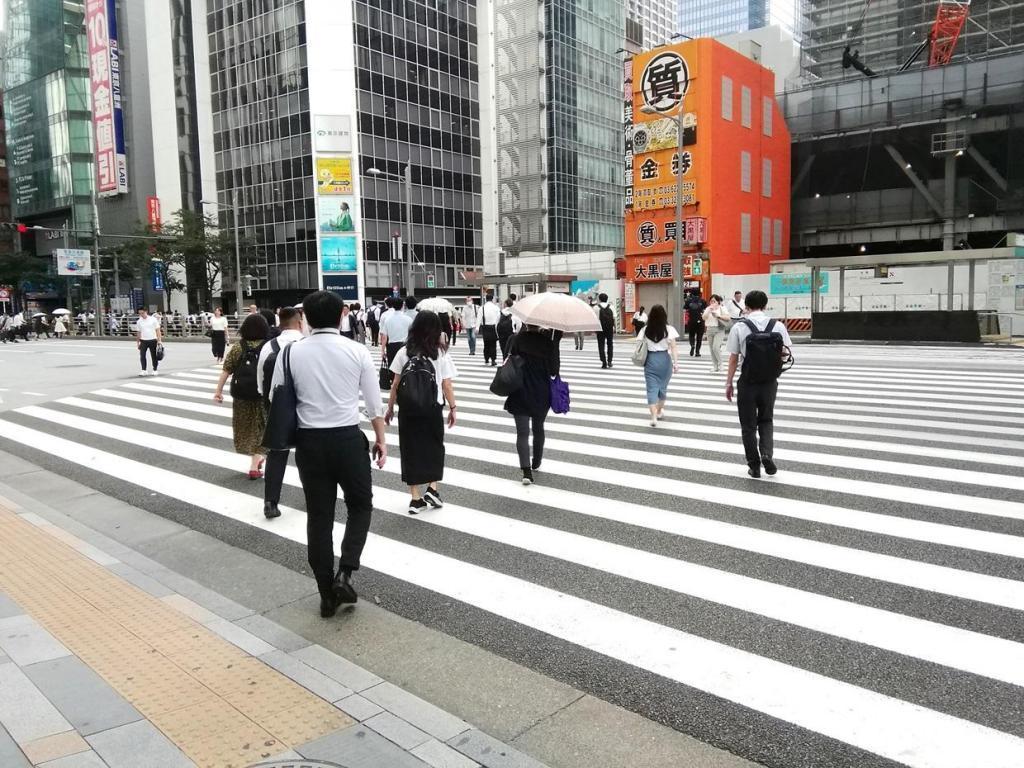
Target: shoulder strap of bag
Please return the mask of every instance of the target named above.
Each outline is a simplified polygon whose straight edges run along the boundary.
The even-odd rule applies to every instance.
[[[764,330],[765,333],[771,333],[776,321],[774,319],[770,319]]]
[[[747,318],[741,318],[741,322],[745,324],[749,329],[753,333],[758,333],[761,331],[757,327],[752,321]]]

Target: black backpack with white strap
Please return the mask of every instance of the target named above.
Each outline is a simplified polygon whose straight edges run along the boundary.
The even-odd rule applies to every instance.
[[[401,371],[397,394],[397,402],[401,411],[420,413],[427,413],[438,407],[437,399],[438,387],[435,368],[433,362],[428,358],[422,355],[415,355],[408,360]]]
[[[773,332],[776,320],[770,319],[763,332],[749,318],[742,318],[742,322],[747,326],[750,332],[745,341],[745,350],[741,373],[741,378],[745,381],[756,384],[762,384],[778,379],[781,374],[792,366],[794,362],[791,351],[784,343],[781,333]]]

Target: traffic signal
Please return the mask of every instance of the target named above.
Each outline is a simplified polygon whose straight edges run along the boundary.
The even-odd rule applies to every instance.
[[[24,234],[28,232],[29,228],[26,224],[18,222],[0,222],[0,231],[13,232],[17,232],[20,234]]]

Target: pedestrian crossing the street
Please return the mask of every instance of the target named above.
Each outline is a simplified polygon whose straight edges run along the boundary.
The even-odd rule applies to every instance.
[[[808,354],[782,378],[775,414],[777,477],[747,478],[734,405],[724,401],[724,376],[712,372],[708,358],[684,359],[670,386],[665,421],[649,427],[642,370],[629,364],[628,345],[619,343],[616,367],[601,371],[595,350],[562,350],[562,376],[572,388],[571,412],[548,417],[545,456],[534,486],[521,486],[512,420],[488,389],[495,370],[454,346],[459,424],[446,433],[445,508],[407,516],[408,493],[401,483],[397,427],[388,428],[388,464],[374,473],[375,519],[355,586],[387,607],[757,762],[773,766],[885,766],[1019,768],[1024,763],[1024,364],[1000,351],[943,361],[941,350],[828,349]],[[232,451],[230,398],[213,403],[218,370],[203,366],[6,411],[0,421],[7,449],[115,496],[223,536],[237,546],[293,552],[306,540],[298,471],[289,465],[279,519],[263,518],[261,485],[245,478],[250,459]]]

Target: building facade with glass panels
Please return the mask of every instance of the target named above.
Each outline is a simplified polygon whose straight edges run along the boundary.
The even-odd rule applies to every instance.
[[[676,31],[676,25],[678,21],[678,4],[676,0],[627,0],[627,18],[637,23],[642,31],[639,43],[644,50],[670,43],[671,37]]]
[[[466,0],[356,0],[350,4],[323,0],[287,0],[278,3],[213,0],[207,19],[211,51],[218,194],[228,209],[237,194],[240,222],[260,276],[255,296],[285,303],[323,285],[348,298],[384,295],[394,286],[423,292],[466,284],[459,273],[482,267],[485,223],[481,173],[486,137],[481,136],[480,58],[477,4]],[[405,284],[405,265],[412,261],[412,286]],[[411,175],[411,196],[407,199],[406,166]]]
[[[625,8],[622,0],[598,0],[585,6],[568,0],[545,0],[542,15],[536,13],[536,3],[525,0],[499,0],[495,12],[496,70],[500,238],[502,250],[511,257],[526,252],[557,253],[622,249],[623,240],[621,205],[623,189],[621,147],[622,115],[621,83],[622,61],[614,52],[624,44]]]
[[[799,41],[801,34],[800,0],[690,0],[679,4],[679,31],[691,37],[717,37],[769,26],[778,26],[788,35]]]

